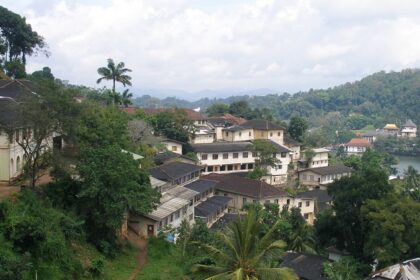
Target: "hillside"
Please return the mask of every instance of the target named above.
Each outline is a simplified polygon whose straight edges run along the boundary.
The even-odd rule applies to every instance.
[[[154,98],[146,95],[134,100],[134,104],[143,107],[182,107],[195,108],[200,107],[204,109],[216,102],[229,104],[236,101],[245,100],[253,107],[266,107],[272,110],[275,116],[281,119],[289,119],[291,115],[298,114],[311,120],[312,124],[316,124],[320,116],[330,112],[339,112],[346,116],[352,113],[359,113],[372,119],[373,124],[378,125],[388,122],[402,123],[407,118],[411,118],[415,123],[420,123],[420,114],[418,108],[420,101],[420,69],[408,69],[400,72],[379,72],[368,76],[359,81],[342,85],[327,89],[313,90],[292,94],[273,94],[262,96],[233,96],[225,98],[213,99],[206,98],[191,102],[172,97],[163,99]]]

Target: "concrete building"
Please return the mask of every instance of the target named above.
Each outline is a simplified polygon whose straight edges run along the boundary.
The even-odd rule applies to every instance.
[[[404,125],[402,127],[401,131],[401,135],[402,137],[415,138],[417,135],[417,127],[415,123],[410,119],[408,119]]]
[[[362,155],[367,149],[371,147],[371,144],[370,144],[368,139],[362,138],[354,138],[349,141],[349,142],[345,144],[345,151],[347,155]]]
[[[309,187],[316,188],[326,189],[326,186],[334,181],[334,180],[339,179],[344,176],[350,176],[353,170],[349,167],[342,165],[338,165],[334,166],[330,166],[311,168],[306,169],[298,171],[298,176],[300,184],[305,185]]]
[[[301,158],[298,162],[299,168],[306,168],[323,167],[328,166],[329,162],[329,150],[325,148],[314,148],[313,150],[312,148],[313,154],[312,158],[308,159],[306,157],[305,151],[301,153]]]
[[[165,139],[160,142],[160,143],[164,145],[167,151],[168,151],[182,155],[183,151],[183,147],[182,149],[184,143],[176,140],[170,139]]]

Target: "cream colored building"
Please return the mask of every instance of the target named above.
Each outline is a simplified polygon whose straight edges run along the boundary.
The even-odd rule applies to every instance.
[[[283,190],[262,181],[255,180],[236,175],[226,174],[217,174],[213,173],[203,177],[204,179],[216,181],[218,182],[215,187],[216,191],[215,190],[216,195],[230,197],[229,206],[231,209],[242,210],[244,206],[249,203],[259,203],[263,205],[269,203],[273,203],[279,205],[280,211],[285,205],[289,208],[296,207],[300,208],[301,213],[309,224],[312,224],[315,218],[315,204],[314,199],[303,197],[293,197]]]
[[[401,135],[402,137],[415,138],[417,135],[417,127],[415,123],[410,119],[406,121],[406,122],[403,126],[401,130]]]
[[[324,167],[310,168],[298,171],[298,176],[300,184],[315,188],[315,187],[325,189],[327,185],[331,183],[335,180],[337,180],[345,176],[350,176],[353,170],[349,167],[342,165],[337,165],[335,166],[328,166]]]
[[[329,162],[329,150],[325,148],[315,148],[311,150],[314,152],[314,156],[310,159],[306,159],[305,152],[304,150],[301,154],[301,160],[299,160],[301,167],[306,168],[323,167],[328,166]]]
[[[161,145],[162,143],[166,148],[167,150],[175,153],[183,155],[182,154],[183,150],[182,145],[183,147],[183,143],[182,142],[171,139],[165,139],[161,141]]]

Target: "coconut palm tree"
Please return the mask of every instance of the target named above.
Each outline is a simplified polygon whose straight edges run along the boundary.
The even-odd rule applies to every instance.
[[[301,224],[296,230],[290,237],[289,243],[288,245],[288,249],[296,252],[315,253],[316,253],[314,249],[313,249],[315,242],[312,236],[311,231],[308,225],[306,224]]]
[[[123,106],[127,107],[132,104],[131,98],[133,97],[133,94],[129,92],[129,89],[125,89],[127,90],[124,90],[120,97],[122,105],[125,105]]]
[[[404,191],[404,192],[413,199],[419,202],[420,202],[420,176],[415,168],[414,168],[410,165],[404,173],[405,182]]]
[[[215,263],[214,265],[209,265],[197,264],[192,268],[192,272],[199,277],[203,277],[214,280],[218,279],[255,280],[277,279],[286,280],[298,280],[297,276],[290,270],[286,268],[282,268],[274,265],[284,251],[283,251],[286,246],[285,242],[281,240],[273,241],[273,233],[278,226],[277,222],[265,235],[261,236],[262,229],[262,225],[256,211],[251,209],[245,218],[232,222],[223,230],[216,233],[216,240],[215,245],[200,244],[212,257]]]
[[[113,84],[112,87],[112,91],[115,95],[115,83],[118,82],[122,83],[124,87],[127,85],[131,86],[131,77],[126,74],[127,73],[132,71],[131,69],[125,68],[125,66],[124,62],[120,62],[116,65],[113,60],[113,59],[110,58],[106,61],[108,62],[107,67],[102,67],[98,68],[97,73],[102,76],[97,80],[98,84],[104,80],[112,80]]]

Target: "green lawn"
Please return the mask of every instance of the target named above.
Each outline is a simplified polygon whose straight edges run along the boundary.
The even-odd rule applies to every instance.
[[[115,280],[127,280],[135,268],[137,262],[136,258],[138,253],[138,250],[130,246],[126,246],[114,259],[105,259],[104,273],[98,278],[93,278],[87,271],[83,279],[88,280],[92,279]],[[82,244],[74,244],[74,248],[81,261],[85,268],[90,267],[90,264],[96,259],[104,257],[91,245],[86,243]]]
[[[137,280],[141,280],[145,279],[150,280],[167,280],[190,279],[185,277],[184,276],[184,271],[176,252],[174,246],[163,240],[152,238],[148,239],[148,257],[147,262],[145,266],[136,279]]]

